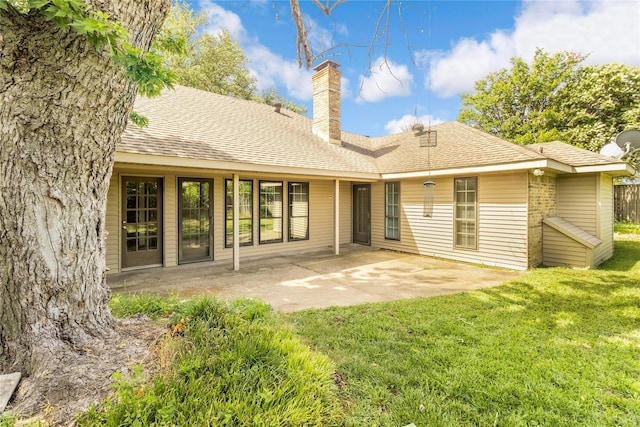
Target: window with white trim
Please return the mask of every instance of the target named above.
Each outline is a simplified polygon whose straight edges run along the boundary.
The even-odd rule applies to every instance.
[[[251,246],[253,243],[253,181],[249,180],[239,180],[239,214],[238,218],[239,228],[239,238],[240,246]],[[233,247],[233,180],[225,179],[225,186],[226,191],[225,200],[225,248]]]
[[[288,187],[289,218],[288,219],[289,228],[288,241],[309,240],[309,184],[306,182],[289,182]]]
[[[400,182],[385,182],[385,239],[394,240],[400,240]]]
[[[260,243],[274,243],[283,241],[283,182],[259,181],[259,195],[260,205],[259,214],[260,222],[259,239]]]
[[[454,179],[454,247],[470,249],[477,249],[477,236],[478,232],[477,221],[477,215],[478,211],[477,206],[478,202],[477,193],[477,177],[468,177],[464,178],[458,178]]]

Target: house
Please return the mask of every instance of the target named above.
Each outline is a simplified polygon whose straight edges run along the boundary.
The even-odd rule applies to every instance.
[[[317,67],[314,77],[313,120],[284,109],[178,86],[155,99],[138,98],[134,109],[151,120],[148,128],[128,127],[117,149],[107,202],[107,264],[110,274],[130,269],[232,259],[235,270],[243,258],[331,248],[338,254],[341,244],[355,243],[387,249],[522,270],[541,264],[591,268],[613,254],[613,178],[635,173],[626,163],[558,142],[522,147],[456,122],[440,124],[427,129],[374,138],[343,132],[340,126],[340,72],[335,62],[327,61]]]

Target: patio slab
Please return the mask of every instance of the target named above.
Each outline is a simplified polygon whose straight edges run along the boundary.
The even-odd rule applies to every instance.
[[[233,271],[231,262],[224,261],[131,271],[107,276],[107,282],[113,293],[170,295],[185,296],[214,296],[225,299],[254,298],[262,300],[270,304],[277,310],[289,312],[310,308],[319,308],[424,297],[466,291],[495,286],[517,277],[524,272],[486,267],[385,250],[381,250],[359,245],[341,246],[341,255],[334,255],[330,249],[305,253],[241,259],[240,271]]]

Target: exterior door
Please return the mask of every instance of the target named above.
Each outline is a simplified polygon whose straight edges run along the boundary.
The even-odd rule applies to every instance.
[[[371,227],[370,222],[370,184],[359,184],[353,186],[353,242],[361,244],[370,245],[370,231]]]
[[[161,266],[163,261],[162,222],[162,179],[150,177],[122,177],[123,188],[122,215],[122,269],[131,268]]]
[[[179,260],[179,264],[213,260],[213,180],[209,179],[180,178],[178,183],[179,187]]]

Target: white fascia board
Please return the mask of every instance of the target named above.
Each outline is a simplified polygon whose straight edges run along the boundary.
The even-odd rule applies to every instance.
[[[541,159],[537,160],[516,163],[497,164],[482,166],[475,166],[463,168],[455,168],[430,171],[403,172],[399,173],[382,173],[382,180],[388,180],[412,178],[436,177],[440,176],[463,175],[499,172],[528,170],[529,169],[544,169],[553,172],[561,172],[568,173],[572,172],[572,167],[550,159]]]
[[[608,173],[612,175],[616,175],[623,176],[627,175],[631,176],[636,174],[635,168],[626,163],[614,163],[612,164],[600,165],[578,166],[574,167],[576,173],[588,173],[603,172]]]
[[[196,168],[214,170],[276,174],[285,175],[291,175],[310,176],[330,178],[339,178],[362,181],[367,181],[372,182],[380,179],[380,175],[376,173],[340,171],[330,170],[256,164],[188,158],[169,156],[165,156],[120,152],[116,152],[115,157],[115,162],[123,164],[144,165],[173,167]]]

